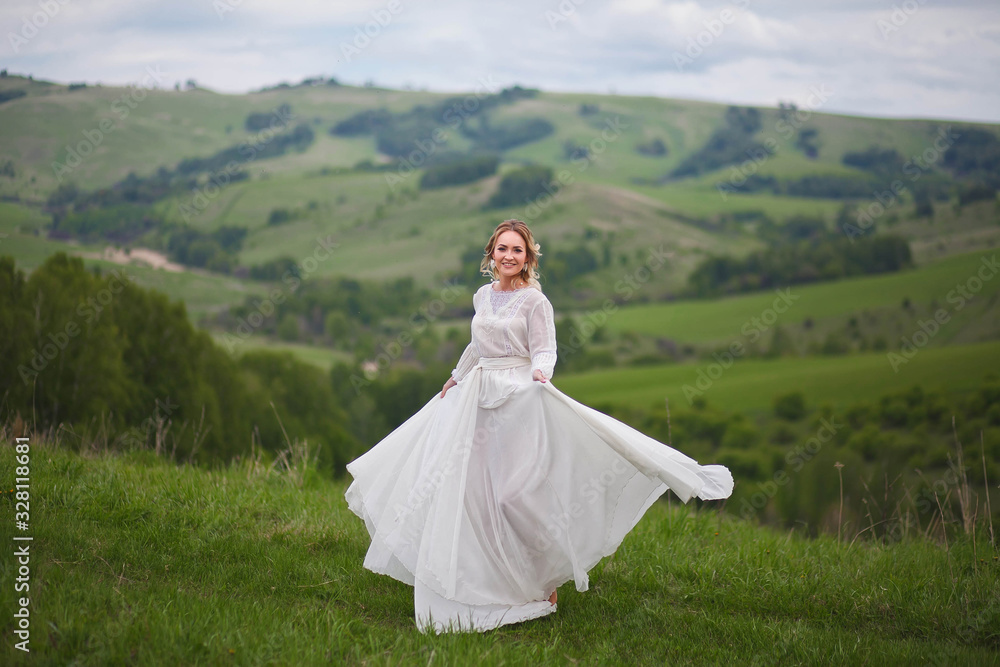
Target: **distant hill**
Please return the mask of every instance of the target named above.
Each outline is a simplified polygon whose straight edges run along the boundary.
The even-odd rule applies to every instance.
[[[752,108],[658,98],[485,89],[461,95],[351,87],[320,78],[243,95],[225,95],[202,89],[176,90],[52,84],[8,74],[0,84],[0,229],[10,246],[29,256],[45,256],[47,244],[73,242],[81,253],[99,253],[106,246],[149,247],[203,272],[207,281],[236,280],[257,292],[256,276],[280,275],[279,269],[310,258],[320,238],[336,239],[337,251],[308,271],[313,276],[349,275],[377,279],[411,276],[428,288],[457,275],[476,282],[469,259],[498,220],[513,216],[532,221],[543,247],[543,270],[559,284],[554,293],[591,303],[614,296],[616,283],[640,269],[653,249],[671,257],[644,281],[641,301],[683,296],[689,273],[709,255],[743,256],[771,242],[759,232],[763,221],[780,225],[794,216],[820,219],[835,233],[861,223],[864,233],[893,231],[922,244],[929,224],[942,244],[955,234],[979,244],[955,252],[990,246],[1000,239],[995,213],[964,215],[966,200],[995,199],[996,173],[990,146],[997,142],[998,126],[937,121],[851,117],[792,107]],[[548,167],[553,177],[517,204],[488,208],[502,181],[523,165]],[[437,170],[434,189],[421,189],[422,172],[429,166],[476,158],[496,155],[500,167],[462,178],[462,169]],[[958,145],[949,164],[944,153],[970,131],[986,149]],[[451,186],[439,178],[469,181]]]

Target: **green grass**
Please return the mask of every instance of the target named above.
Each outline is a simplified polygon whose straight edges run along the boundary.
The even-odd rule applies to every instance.
[[[725,177],[715,176],[716,180],[704,183],[680,183],[657,187],[649,186],[632,186],[633,190],[658,200],[684,214],[696,217],[709,217],[722,213],[736,213],[748,211],[759,211],[778,221],[797,215],[829,219],[834,216],[843,204],[835,200],[779,196],[765,193],[730,194],[723,200],[715,186],[718,181],[727,182]]]
[[[986,537],[952,539],[948,547],[917,537],[888,546],[859,541],[849,546],[828,537],[810,539],[766,529],[709,510],[654,504],[617,551],[592,569],[590,591],[578,593],[571,584],[561,587],[557,614],[483,634],[424,636],[414,628],[411,587],[361,567],[369,541],[362,521],[348,511],[344,498],[345,484],[304,475],[301,489],[294,475],[271,473],[251,460],[211,471],[169,464],[149,453],[83,456],[33,439],[31,453],[30,657],[14,649],[12,601],[3,623],[2,661],[6,664],[153,665],[472,664],[1000,664],[1000,567]],[[0,563],[0,586],[13,592],[16,565],[10,551]],[[11,546],[13,499],[5,495],[0,501],[7,509],[0,538]],[[5,471],[14,470],[13,448],[5,441],[0,448]]]
[[[0,232],[8,236],[20,232],[30,233],[37,229],[42,229],[50,220],[49,216],[43,214],[40,209],[30,208],[9,202],[0,202]]]
[[[667,398],[672,408],[687,408],[691,403],[685,395],[685,385],[698,389],[699,371],[711,380],[709,373],[716,376],[701,394],[709,404],[729,412],[753,412],[770,410],[775,396],[801,390],[810,406],[826,403],[841,407],[860,401],[874,400],[887,393],[919,385],[927,391],[939,390],[949,395],[977,388],[985,376],[1000,369],[1000,342],[921,349],[913,359],[893,370],[885,352],[826,357],[782,358],[771,360],[739,358],[719,375],[720,363],[713,359],[687,364],[606,370],[554,377],[553,381],[563,392],[588,405],[608,404],[659,405]]]
[[[775,321],[780,325],[798,324],[807,319],[819,320],[882,307],[899,307],[905,298],[917,303],[937,302],[941,307],[954,312],[955,305],[946,301],[949,292],[975,275],[984,260],[998,255],[995,251],[957,255],[917,269],[882,275],[858,277],[811,285],[791,286],[789,295],[796,300]],[[772,290],[710,300],[696,300],[672,303],[645,304],[623,307],[608,318],[608,328],[613,331],[633,331],[661,336],[684,342],[700,342],[724,339],[728,342],[743,339],[742,328],[747,323],[752,329],[759,326],[752,323],[752,318],[760,318],[765,310],[772,308],[777,296]],[[1000,274],[983,283],[982,288],[968,303],[989,301],[1000,289]]]
[[[250,351],[263,350],[278,352],[290,352],[299,360],[318,367],[325,371],[329,371],[336,362],[350,362],[353,357],[349,353],[324,347],[302,344],[276,341],[267,339],[260,335],[253,335],[245,339],[235,338],[236,343],[224,336],[224,332],[213,331],[212,335],[218,345],[228,351],[231,343],[233,347],[233,354],[238,356]]]
[[[292,106],[292,123],[321,121],[314,129],[321,135],[330,125],[362,109],[384,106],[398,112],[444,96],[440,94],[322,86],[230,95],[201,90],[177,92],[163,89],[146,91],[115,87],[92,86],[71,92],[65,86],[52,86],[41,94],[32,94],[0,106],[0,141],[4,147],[0,154],[14,159],[21,172],[13,185],[22,190],[22,195],[41,198],[58,184],[52,162],[65,163],[69,146],[76,147],[86,140],[86,131],[94,138],[103,118],[115,124],[110,132],[101,133],[100,146],[66,177],[84,188],[103,187],[126,176],[131,171],[146,175],[163,166],[172,167],[183,158],[209,155],[223,148],[239,144],[252,136],[244,130],[244,121],[250,112],[269,112],[286,102]],[[286,163],[307,167],[314,164],[349,166],[361,155],[373,154],[373,145],[361,153],[348,142],[331,139],[318,141],[310,158],[288,156]],[[146,77],[145,69],[136,66],[136,82]],[[14,86],[15,80],[10,78],[7,85]]]

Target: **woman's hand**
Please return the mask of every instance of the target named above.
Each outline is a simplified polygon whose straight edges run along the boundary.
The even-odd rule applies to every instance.
[[[447,391],[452,387],[457,386],[457,382],[451,377],[449,377],[448,381],[444,384],[441,393],[441,397],[444,398]]]
[[[533,370],[533,380],[542,382],[543,383],[547,382],[547,379],[540,369]]]

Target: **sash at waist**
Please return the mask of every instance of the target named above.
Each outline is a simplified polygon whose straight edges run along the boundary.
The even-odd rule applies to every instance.
[[[509,356],[505,357],[481,357],[477,365],[483,369],[506,369],[532,365],[530,357],[517,356]]]

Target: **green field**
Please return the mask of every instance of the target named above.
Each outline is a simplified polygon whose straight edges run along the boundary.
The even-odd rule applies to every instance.
[[[263,350],[275,352],[288,352],[301,361],[315,366],[325,371],[329,371],[336,362],[351,362],[352,356],[344,352],[324,347],[275,341],[264,338],[255,334],[243,339],[235,335],[231,339],[223,332],[213,331],[213,337],[218,345],[237,357],[250,351]]]
[[[277,457],[248,442],[238,458],[210,469],[178,464],[150,451],[108,452],[108,442],[134,442],[98,427],[105,414],[49,435],[31,433],[31,662],[62,665],[155,664],[485,664],[1000,664],[1000,555],[983,518],[969,536],[949,509],[953,491],[896,544],[876,543],[855,520],[866,497],[849,496],[847,518],[819,517],[825,527],[844,523],[846,539],[803,537],[801,528],[782,533],[736,518],[742,491],[765,487],[780,447],[807,429],[763,421],[761,451],[738,451],[740,420],[772,411],[775,397],[801,391],[809,413],[825,405],[836,411],[918,385],[925,391],[961,395],[1000,370],[1000,278],[990,275],[959,311],[952,291],[970,282],[1000,244],[1000,206],[994,198],[959,207],[958,188],[968,184],[941,170],[935,174],[953,188],[932,203],[933,217],[918,217],[909,193],[879,219],[876,232],[898,234],[910,242],[917,269],[790,288],[788,308],[777,313],[775,292],[679,302],[691,271],[710,255],[740,257],[767,246],[761,215],[781,225],[794,216],[821,217],[832,230],[848,199],[719,193],[743,165],[728,165],[679,180],[669,176],[723,127],[728,105],[647,97],[542,92],[490,110],[489,123],[543,118],[556,129],[543,138],[502,151],[498,174],[464,185],[421,191],[421,173],[377,172],[370,167],[397,161],[379,152],[375,136],[335,137],[329,128],[359,112],[385,108],[397,114],[448,99],[450,94],[325,85],[293,85],[242,95],[156,89],[135,100],[136,88],[92,86],[77,90],[13,75],[0,78],[0,90],[23,88],[27,95],[0,104],[0,251],[29,273],[57,251],[84,257],[89,270],[125,270],[137,283],[182,301],[196,323],[275,286],[239,277],[273,260],[294,260],[307,279],[343,277],[380,281],[408,277],[432,295],[505,217],[527,219],[542,247],[541,274],[581,245],[596,259],[570,286],[552,284],[557,317],[589,322],[604,298],[624,298],[580,359],[619,367],[553,377],[558,389],[596,409],[669,407],[677,415],[701,397],[736,426],[715,454],[766,472],[742,474],[729,506],[656,502],[619,549],[592,569],[589,592],[563,585],[556,615],[481,635],[424,636],[413,627],[412,588],[362,569],[369,536],[343,500],[348,479],[327,480],[310,467],[291,419],[286,437],[296,442]],[[61,180],[88,192],[109,188],[133,172],[143,177],[251,140],[244,124],[250,112],[271,112],[285,103],[316,135],[306,150],[240,164],[250,177],[209,192],[193,181],[152,205],[164,229],[131,238],[123,249],[164,249],[182,222],[205,234],[226,226],[248,230],[232,275],[118,265],[103,258],[113,241],[85,244],[47,238],[61,209],[45,205],[61,181],[54,168],[110,121],[114,125]],[[757,142],[773,141],[775,152],[752,170],[787,183],[806,176],[874,177],[841,162],[845,153],[892,147],[904,158],[923,152],[946,121],[876,119],[810,112],[798,128],[818,131],[819,155],[807,158],[774,109],[761,107]],[[505,173],[529,163],[549,166],[561,184],[556,194],[502,209],[485,208]],[[230,352],[282,351],[325,371],[355,355],[341,350],[272,340],[257,333]],[[384,398],[401,388],[387,385],[383,398],[360,394],[342,428],[361,444],[390,421]],[[13,436],[21,418],[0,427],[0,505],[8,511],[0,535],[14,545]],[[894,369],[889,357],[939,308],[950,318],[912,359]],[[14,647],[16,621],[7,609],[0,663],[27,662]],[[945,469],[937,433],[906,454]],[[18,567],[13,557],[0,561],[0,587],[13,592]],[[755,344],[751,354],[730,361],[711,356],[734,343]],[[468,318],[432,322],[444,340],[452,326],[467,336]],[[778,326],[794,343],[762,359]],[[468,151],[474,142],[452,127],[447,150]],[[662,139],[668,151],[657,158],[639,153],[638,144]],[[822,344],[846,335],[855,353],[836,355]],[[274,382],[263,389],[268,400],[306,385]],[[828,488],[808,501],[822,514],[836,498]],[[186,221],[181,211],[198,192],[208,204]],[[838,479],[831,465],[792,484]],[[336,392],[312,414],[332,415],[345,392]],[[390,317],[363,329],[376,337],[398,325]],[[684,363],[624,366],[634,360],[672,358]],[[972,419],[993,419],[996,406],[974,407]],[[287,223],[270,224],[276,208],[293,212]],[[900,427],[885,442],[909,446]],[[669,258],[647,272],[651,252]],[[226,331],[212,330],[215,341],[228,350]],[[626,296],[622,284],[638,279],[641,284]],[[319,239],[334,250],[319,260]],[[198,374],[196,367],[163,371]]]
[[[955,198],[934,202],[934,218],[916,218],[908,195],[879,222],[879,229],[909,238],[919,266],[914,270],[790,288],[791,305],[769,322],[776,296],[772,291],[695,302],[667,300],[684,291],[691,271],[710,254],[740,256],[764,247],[751,219],[761,213],[780,223],[795,215],[820,216],[832,225],[845,200],[750,194],[720,195],[717,185],[733,177],[732,165],[676,181],[666,177],[712,137],[727,113],[727,105],[671,99],[544,92],[493,108],[489,118],[500,123],[520,118],[546,118],[556,129],[549,136],[502,152],[500,174],[461,186],[420,191],[418,169],[390,187],[386,174],[352,167],[362,160],[385,164],[373,136],[342,137],[329,134],[330,127],[360,111],[383,108],[397,113],[450,98],[447,94],[338,86],[293,86],[243,95],[223,95],[204,90],[153,90],[123,119],[116,103],[135,89],[92,86],[79,90],[13,76],[0,80],[0,89],[23,87],[28,95],[0,105],[0,159],[10,160],[16,175],[0,177],[0,250],[29,272],[56,250],[85,256],[87,264],[107,271],[117,266],[99,258],[108,244],[81,245],[45,238],[51,215],[42,206],[57,184],[51,165],[103,120],[112,119],[116,127],[68,178],[83,189],[106,188],[133,171],[143,176],[187,158],[204,157],[252,138],[243,125],[248,114],[290,105],[296,122],[307,122],[317,138],[307,150],[243,164],[251,178],[222,187],[189,222],[203,232],[234,225],[249,230],[239,257],[241,270],[285,257],[307,267],[322,238],[336,248],[307,272],[312,276],[386,280],[406,276],[433,292],[459,268],[462,253],[481,246],[498,219],[528,218],[542,247],[541,273],[560,253],[585,244],[601,264],[580,277],[557,307],[557,315],[586,320],[603,297],[621,297],[623,281],[648,276],[608,317],[605,347],[619,364],[671,346],[688,359],[747,340],[747,330],[763,331],[756,354],[763,351],[777,325],[795,339],[795,353],[812,354],[831,336],[856,333],[857,349],[896,349],[935,309],[946,308],[951,319],[913,362],[893,374],[883,353],[762,360],[741,359],[705,394],[710,403],[746,410],[766,409],[775,394],[801,387],[811,401],[841,402],[855,395],[874,396],[887,389],[921,382],[955,391],[975,385],[996,357],[993,345],[1000,331],[1000,280],[988,279],[960,313],[948,298],[957,285],[966,284],[1000,242],[1000,209],[994,200],[958,208]],[[885,120],[809,112],[798,126],[818,131],[819,155],[808,159],[783,128],[777,109],[759,108],[761,125],[754,141],[772,142],[775,153],[758,166],[760,175],[791,179],[809,175],[860,176],[862,172],[841,162],[847,152],[890,146],[906,157],[922,152],[946,123],[927,120]],[[681,390],[711,361],[650,368],[624,368],[564,377],[566,387],[588,401],[670,402],[686,406]],[[130,266],[136,282],[184,301],[194,321],[271,289],[264,283],[200,271],[169,272]],[[564,186],[543,205],[484,210],[503,173],[528,162],[551,166]],[[284,349],[324,369],[347,356],[327,349],[276,343],[254,335],[241,349]],[[184,195],[157,202],[155,209],[171,222],[179,224]],[[658,158],[638,153],[638,143],[661,138],[668,151]],[[282,225],[267,224],[272,210],[294,210],[298,217]],[[468,150],[471,141],[452,127],[447,149]],[[592,152],[586,161],[571,160],[566,146],[585,146]],[[642,273],[653,250],[670,259],[649,273]],[[972,350],[984,350],[988,363],[975,363]],[[435,323],[468,331],[466,321]]]
[[[502,153],[501,173],[529,161],[551,166],[564,186],[550,204],[533,210],[527,203],[504,210],[483,211],[500,178],[432,191],[418,191],[419,169],[390,188],[385,174],[361,171],[335,172],[363,161],[385,162],[372,136],[338,137],[327,132],[332,125],[362,110],[384,108],[397,112],[450,98],[445,94],[336,86],[294,86],[243,95],[223,95],[204,90],[152,90],[122,119],[120,100],[135,89],[92,86],[78,90],[12,76],[0,81],[0,88],[24,88],[27,96],[0,105],[0,159],[11,160],[17,176],[0,178],[0,232],[34,263],[62,245],[31,234],[47,225],[49,215],[39,208],[57,184],[51,167],[104,120],[116,126],[65,180],[86,189],[107,187],[133,171],[141,175],[248,141],[253,135],[243,128],[246,115],[290,104],[296,122],[308,122],[317,139],[306,151],[245,164],[251,180],[224,186],[190,222],[197,229],[212,230],[226,224],[250,230],[239,258],[244,267],[287,256],[299,262],[311,255],[318,236],[333,236],[339,245],[334,257],[320,264],[316,275],[353,275],[376,279],[411,276],[428,288],[459,267],[459,256],[469,247],[480,246],[497,221],[507,217],[530,218],[548,256],[586,242],[599,255],[603,244],[611,244],[611,263],[587,274],[579,283],[582,290],[611,297],[616,282],[636,271],[649,248],[664,247],[673,257],[643,288],[651,300],[681,292],[690,270],[708,254],[744,254],[763,246],[751,229],[713,227],[722,216],[761,212],[780,222],[794,215],[820,216],[832,223],[843,200],[751,194],[719,195],[716,185],[730,178],[731,167],[655,185],[708,140],[726,114],[726,105],[660,98],[540,92],[534,97],[494,108],[495,122],[527,117],[545,118],[555,126],[553,134]],[[761,108],[757,141],[774,141],[775,152],[760,168],[760,174],[789,178],[811,175],[859,175],[861,171],[841,164],[843,154],[876,145],[894,147],[903,157],[921,152],[933,139],[942,122],[892,120],[809,113],[797,127],[816,129],[822,146],[815,160],[804,157],[775,109]],[[985,205],[957,212],[939,203],[932,223],[910,221],[912,206],[907,200],[884,221],[917,244],[921,261],[992,248],[1000,239],[996,211]],[[299,219],[276,228],[266,223],[275,208],[309,210]],[[662,158],[639,155],[635,145],[658,137],[669,147]],[[156,205],[171,221],[180,222],[177,203],[191,203],[182,195]],[[566,143],[589,147],[591,158],[581,163],[567,158]],[[466,150],[470,141],[450,127],[447,149]],[[581,104],[596,106],[596,113],[581,114]]]
[[[885,353],[858,354],[840,357],[785,358],[772,360],[737,359],[726,370],[714,359],[691,364],[605,370],[553,378],[554,384],[567,394],[584,403],[594,406],[614,404],[644,407],[661,405],[666,398],[672,408],[687,409],[691,404],[684,392],[685,384],[698,390],[699,370],[712,382],[700,395],[711,405],[728,412],[753,412],[770,410],[775,396],[801,390],[809,407],[828,403],[839,409],[858,401],[873,400],[887,393],[919,385],[927,391],[939,390],[947,394],[970,390],[979,386],[984,376],[1000,373],[1000,341],[977,344],[922,349],[910,360],[894,371]],[[719,377],[712,381],[710,374]]]
[[[363,522],[346,508],[345,483],[316,478],[294,456],[289,471],[253,457],[213,471],[169,464],[149,452],[81,455],[32,436],[30,455],[31,497],[29,583],[29,656],[15,649],[13,600],[2,624],[4,664],[239,664],[243,665],[372,664],[492,665],[523,664],[1000,664],[1000,563],[982,524],[975,539],[954,534],[947,543],[932,542],[917,531],[892,546],[860,540],[813,539],[754,526],[713,509],[655,503],[614,554],[590,571],[590,590],[579,594],[570,583],[559,588],[559,610],[549,617],[480,634],[421,635],[414,626],[412,588],[361,567],[369,541]],[[5,493],[0,501],[6,508],[0,538],[12,543],[14,498]],[[11,556],[0,567],[0,586],[13,591],[17,569]],[[5,435],[0,454],[5,470],[14,470],[14,449]]]
[[[947,295],[960,284],[965,285],[985,263],[995,262],[998,255],[994,250],[953,256],[917,269],[890,274],[851,278],[820,284],[792,286],[787,293],[792,301],[784,312],[777,315],[776,323],[783,325],[798,324],[807,319],[818,320],[885,307],[897,307],[906,299],[922,304],[937,303],[939,307],[954,311],[956,304],[947,302]],[[743,339],[741,330],[746,323],[752,329],[761,327],[752,323],[753,318],[761,318],[763,312],[773,307],[778,295],[771,290],[751,294],[708,300],[633,305],[622,308],[608,317],[607,327],[615,331],[633,331],[661,336],[684,342],[734,341]],[[993,301],[1000,290],[1000,276],[994,267],[991,277],[981,283],[981,289],[969,299],[961,298],[970,305]]]

